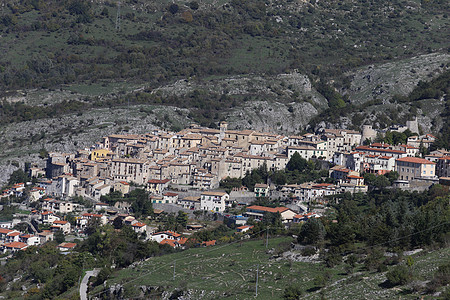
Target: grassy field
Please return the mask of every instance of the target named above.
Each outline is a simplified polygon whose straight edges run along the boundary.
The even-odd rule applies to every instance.
[[[292,286],[299,287],[303,292],[302,299],[319,299],[323,297],[327,299],[391,299],[401,297],[405,299],[416,299],[417,295],[409,294],[409,286],[387,289],[380,285],[386,280],[385,273],[365,271],[362,264],[357,264],[352,275],[348,275],[344,270],[344,263],[332,268],[326,268],[320,263],[295,262],[290,260],[279,258],[274,258],[274,250],[279,249],[290,243],[291,238],[270,238],[267,250],[263,240],[254,240],[241,243],[228,244],[207,248],[197,248],[169,255],[152,258],[145,262],[117,272],[106,282],[109,286],[120,282],[124,287],[124,297],[128,298],[138,296],[140,286],[158,287],[170,292],[177,290],[188,291],[191,296],[206,299],[248,299],[252,298],[261,299],[282,299],[286,287]],[[429,253],[424,252],[415,255],[413,269],[414,279],[421,281],[429,280],[439,265],[449,261],[450,253],[449,248]],[[319,289],[315,286],[314,279],[326,272],[330,275],[330,279],[326,287]],[[258,290],[258,297],[255,298],[256,274],[259,267]],[[101,292],[98,287],[92,294]]]

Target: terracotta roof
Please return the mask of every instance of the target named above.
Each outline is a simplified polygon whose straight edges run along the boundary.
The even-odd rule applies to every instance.
[[[242,230],[248,228],[253,228],[253,226],[247,225],[242,225],[244,226],[240,226],[235,229]]]
[[[351,175],[347,176],[347,178],[364,179],[362,178],[364,177],[354,175]]]
[[[319,183],[321,184],[317,184],[313,185],[314,188],[318,188],[331,186],[333,184],[327,183]]]
[[[97,217],[99,218],[103,216],[100,214],[86,213],[85,213],[81,216],[88,217]]]
[[[255,210],[268,212],[275,213],[279,212],[281,213],[287,210],[289,210],[289,208],[283,207],[278,207],[274,208],[261,206],[256,205],[252,205],[254,206],[250,206],[246,208],[249,209]]]
[[[302,214],[298,214],[293,217],[293,218],[298,219],[304,218],[308,218],[308,219],[314,216],[315,215],[317,214],[313,212],[308,212],[310,213]]]
[[[27,247],[28,245],[26,243],[18,242],[14,242],[5,244],[3,245],[8,248],[22,249]]]
[[[148,183],[155,184],[164,184],[170,181],[170,179],[165,179],[161,180],[155,179],[152,179],[148,180]]]
[[[147,225],[144,223],[138,222],[131,225],[134,227],[143,227]]]
[[[169,239],[165,239],[161,241],[160,244],[162,245],[166,244],[174,248],[176,247],[177,242],[174,240]]]
[[[203,192],[200,194],[204,195],[219,196],[223,196],[227,194],[224,192],[217,192],[209,191],[207,192]]]
[[[0,233],[3,234],[7,234],[13,231],[13,230],[6,229],[4,228],[0,228]]]
[[[214,246],[216,244],[216,240],[212,240],[208,241],[204,241],[203,240],[202,245],[207,246]]]
[[[73,248],[78,245],[75,243],[62,243],[57,246],[59,247],[66,248],[70,249],[68,248]]]
[[[182,235],[171,231],[161,231],[163,232],[159,232],[152,234],[154,235],[165,234],[170,235],[174,237],[179,237]]]
[[[369,146],[376,147],[378,147],[387,148],[391,146],[389,144],[373,143]]]
[[[402,154],[406,154],[406,152],[405,151],[397,150],[385,149],[377,148],[373,148],[366,146],[359,146],[355,148],[357,149],[355,150],[370,151],[375,152],[392,153]]]
[[[435,163],[422,158],[414,157],[405,157],[403,158],[397,159],[397,161],[406,162],[421,164],[435,164]]]
[[[178,194],[177,193],[167,192],[162,195],[170,197],[178,196]]]
[[[68,223],[67,221],[57,220],[56,220],[52,223],[55,224],[59,224],[64,225]]]
[[[181,245],[185,244],[188,240],[188,238],[182,237],[177,241],[180,245]]]

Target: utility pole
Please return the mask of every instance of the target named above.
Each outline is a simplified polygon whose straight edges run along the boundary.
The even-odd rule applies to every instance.
[[[126,121],[128,125],[129,123],[129,118],[128,120],[129,112],[129,96],[127,100],[128,100],[127,104],[128,102],[127,106],[126,117]]]
[[[173,281],[175,281],[175,275],[176,261],[174,261],[173,272]]]
[[[120,31],[121,12],[121,4],[120,0],[118,0],[117,5],[117,9],[116,22],[115,27],[116,31]]]
[[[256,294],[256,298],[258,295],[258,285],[259,269],[259,263],[257,266],[256,282],[256,286],[255,290]]]
[[[268,231],[269,227],[267,227],[266,230],[266,250],[268,247]]]

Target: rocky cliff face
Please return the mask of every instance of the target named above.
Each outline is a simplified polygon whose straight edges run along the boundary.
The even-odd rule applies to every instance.
[[[82,113],[63,115],[59,117],[10,124],[0,128],[0,134],[2,138],[0,161],[0,183],[4,183],[18,164],[21,168],[26,160],[44,167],[44,161],[38,157],[39,150],[72,152],[92,145],[106,135],[114,133],[146,133],[155,128],[182,128],[193,122],[189,114],[191,109],[185,109],[169,106],[147,105],[133,105],[128,107],[118,107],[87,110]],[[288,134],[298,133],[305,129],[312,118],[328,107],[327,100],[315,90],[308,77],[297,72],[274,75],[246,75],[199,80],[189,79],[181,80],[152,90],[164,96],[173,95],[181,96],[196,90],[228,95],[238,100],[238,105],[230,109],[221,112],[221,119],[227,120],[231,129],[251,129]],[[350,88],[341,90],[355,104],[367,102],[374,99],[383,99],[383,104],[370,105],[348,116],[339,118],[338,122],[323,121],[319,126],[349,128],[353,126],[355,114],[360,114],[361,124],[365,122],[372,124],[376,127],[383,127],[388,115],[408,116],[413,108],[408,104],[390,103],[389,99],[395,94],[408,94],[420,80],[429,80],[431,76],[436,76],[446,68],[450,60],[450,55],[437,53],[380,65],[367,66],[346,75],[351,79]],[[42,105],[67,99],[83,99],[93,95],[74,92],[65,87],[60,90],[45,91],[40,90],[25,91],[5,99],[10,102],[21,101],[31,105]],[[442,125],[440,114],[444,106],[444,100],[420,100],[414,107],[421,129],[425,132],[437,131]],[[117,87],[105,88],[109,93],[99,95],[103,98],[112,97],[118,93],[124,94],[146,88],[145,85],[133,84],[123,88]]]
[[[361,104],[371,100],[379,99],[387,100],[396,94],[403,95],[408,95],[414,88],[420,80],[427,81],[431,79],[445,70],[450,62],[450,55],[443,53],[434,53],[388,63],[377,65],[370,65],[348,73],[347,75],[351,82],[349,87],[342,89],[343,94],[348,95],[351,102],[357,104]]]

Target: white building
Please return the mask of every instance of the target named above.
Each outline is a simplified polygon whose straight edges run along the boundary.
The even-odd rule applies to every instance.
[[[229,199],[229,195],[227,193],[223,192],[215,192],[209,191],[211,192],[204,192],[201,194],[200,203],[201,209],[204,210],[212,211],[217,212],[222,212],[224,211],[226,207],[231,206],[231,203]]]

